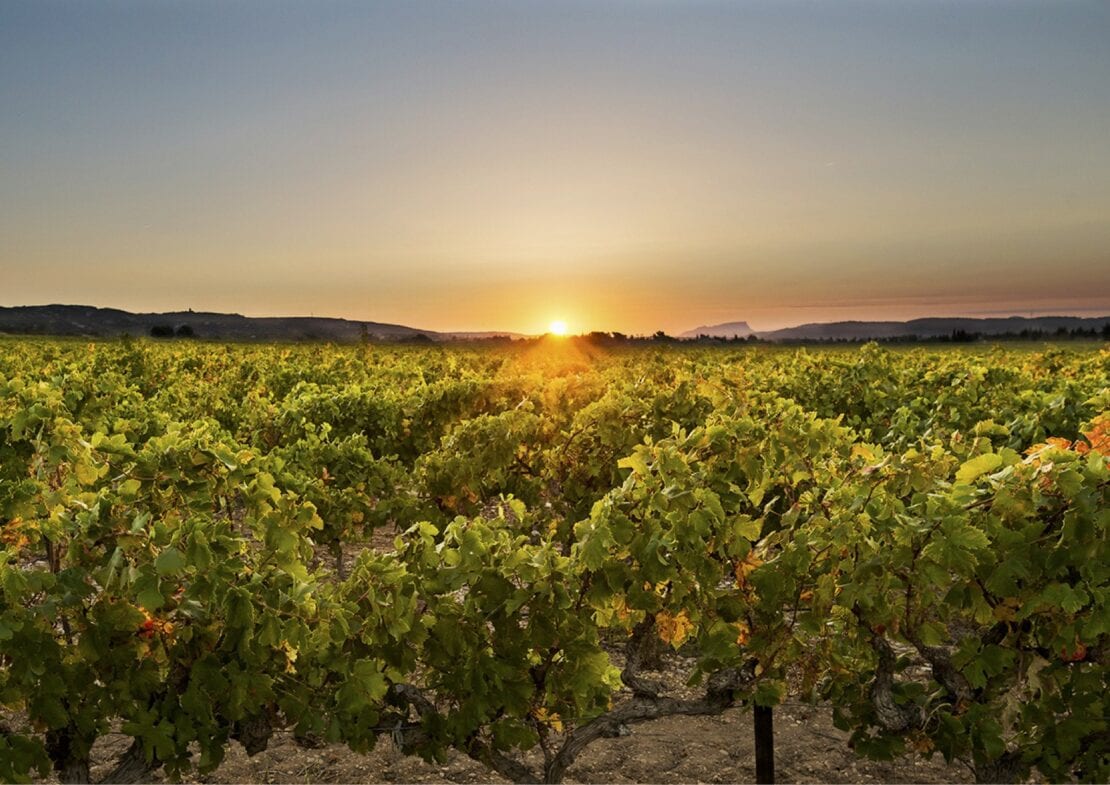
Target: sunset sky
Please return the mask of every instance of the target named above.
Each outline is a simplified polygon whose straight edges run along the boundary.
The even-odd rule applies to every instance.
[[[324,315],[400,323],[428,329],[541,331],[555,318],[573,330],[670,331],[744,318],[759,330],[812,321],[952,315],[1110,314],[1110,2],[663,2],[328,2],[77,2],[0,2],[0,305],[79,303],[146,311],[194,308],[260,315]]]

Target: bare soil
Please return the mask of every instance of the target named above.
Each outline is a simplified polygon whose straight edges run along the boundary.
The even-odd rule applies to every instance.
[[[752,712],[734,708],[717,717],[668,718],[636,726],[627,737],[599,741],[583,753],[568,773],[567,783],[694,783],[755,782]],[[446,764],[433,764],[399,753],[385,737],[370,754],[359,755],[338,744],[308,751],[295,744],[290,733],[276,733],[267,750],[251,758],[234,742],[222,766],[210,775],[186,782],[207,783],[458,783],[505,782],[500,777],[460,753],[450,753]],[[829,710],[790,703],[775,710],[776,758],[776,781],[786,783],[937,783],[974,781],[969,770],[961,764],[946,765],[938,755],[931,760],[908,756],[893,762],[873,762],[858,758],[846,745],[846,734],[832,727]],[[102,764],[94,769],[94,777],[107,772],[108,762],[122,752],[131,741],[121,736],[103,738],[93,753]]]

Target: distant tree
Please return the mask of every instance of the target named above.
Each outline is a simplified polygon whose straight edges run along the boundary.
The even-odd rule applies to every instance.
[[[1104,340],[1110,340],[1110,322],[1106,322],[1103,326],[1101,333]]]
[[[674,340],[671,336],[667,335],[664,331],[660,330],[655,332],[652,339],[656,341],[670,341]]]
[[[156,338],[172,338],[175,334],[174,328],[170,325],[155,325],[150,328],[150,336]]]
[[[195,337],[195,332],[191,325],[183,324],[178,327],[176,331],[176,336],[180,338],[191,338]]]

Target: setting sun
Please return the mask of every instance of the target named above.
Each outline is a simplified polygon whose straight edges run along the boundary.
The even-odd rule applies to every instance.
[[[560,336],[564,336],[567,334],[568,330],[566,322],[561,320],[556,320],[549,323],[548,332],[553,335]]]

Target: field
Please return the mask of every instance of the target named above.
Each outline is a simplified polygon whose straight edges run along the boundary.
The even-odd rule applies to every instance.
[[[1110,351],[1099,345],[934,348],[602,347],[580,339],[547,339],[500,346],[240,345],[187,341],[0,340],[0,780],[291,780],[732,781],[753,779],[752,707],[776,707],[780,778],[808,780],[1110,780],[1110,548]]]

